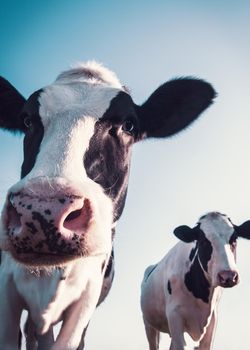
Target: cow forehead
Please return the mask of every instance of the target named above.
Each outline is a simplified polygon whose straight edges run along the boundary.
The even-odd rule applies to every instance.
[[[212,243],[215,243],[221,241],[229,243],[230,238],[234,232],[234,228],[232,223],[230,219],[225,215],[217,212],[213,212],[207,214],[200,218],[199,223],[201,229],[205,235],[208,240]]]
[[[90,116],[99,119],[101,118],[110,105],[112,100],[116,97],[121,90],[115,88],[98,85],[89,84],[84,82],[70,82],[72,83],[58,84],[54,84],[47,87],[42,90],[38,98],[39,106],[39,114],[44,125],[45,126],[56,118],[68,117],[75,118],[75,117]]]

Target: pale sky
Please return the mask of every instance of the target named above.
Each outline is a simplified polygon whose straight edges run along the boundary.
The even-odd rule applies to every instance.
[[[116,274],[111,293],[92,318],[86,340],[86,350],[147,350],[147,344],[139,305],[140,285],[144,270],[150,264],[157,262],[177,242],[172,233],[174,228],[182,224],[194,225],[201,215],[211,210],[218,210],[229,215],[234,223],[239,224],[250,218],[250,168],[249,163],[250,141],[250,1],[156,1],[84,1],[48,0],[32,1],[2,0],[0,6],[0,74],[9,80],[27,97],[35,90],[52,82],[60,71],[67,69],[72,63],[94,59],[98,60],[116,72],[121,81],[130,88],[135,102],[142,103],[154,89],[167,80],[174,77],[188,75],[203,78],[212,83],[218,93],[215,103],[187,130],[172,138],[159,141],[149,140],[134,146],[128,195],[125,210],[117,228],[115,244]],[[249,269],[250,241],[241,241],[238,246],[238,262],[241,278],[240,286],[225,290],[220,305],[214,350],[250,349],[248,314],[250,310],[250,274]],[[10,185],[18,180],[22,156],[22,138],[1,131],[0,136],[1,162],[0,185],[0,203],[2,207],[6,191]],[[162,345],[170,343],[165,335]]]

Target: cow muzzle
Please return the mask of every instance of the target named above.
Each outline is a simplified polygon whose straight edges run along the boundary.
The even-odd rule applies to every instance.
[[[237,271],[229,270],[225,270],[220,272],[219,272],[217,277],[219,286],[223,287],[224,288],[229,288],[234,286],[238,284],[239,282],[239,275]]]
[[[25,188],[17,192],[10,192],[5,209],[5,224],[7,233],[10,243],[10,252],[16,260],[28,265],[60,265],[70,260],[80,257],[100,254],[106,251],[105,246],[106,239],[98,228],[98,220],[96,207],[94,200],[91,196],[76,195],[76,191],[73,191],[68,188],[57,190],[55,186],[44,185],[38,184],[32,184],[32,188]],[[110,236],[109,232],[106,232],[106,236]],[[108,231],[108,224],[106,228]]]

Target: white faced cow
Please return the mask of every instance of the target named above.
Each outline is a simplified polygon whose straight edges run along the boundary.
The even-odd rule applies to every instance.
[[[83,333],[97,304],[103,300],[111,287],[113,275],[113,258],[112,245],[115,226],[123,210],[127,189],[132,144],[148,137],[166,137],[177,133],[191,123],[213,100],[215,93],[210,84],[198,79],[186,78],[169,81],[161,86],[140,106],[136,105],[127,91],[112,72],[95,62],[91,62],[60,74],[54,83],[32,94],[26,101],[6,79],[0,79],[0,127],[12,131],[24,131],[24,157],[21,173],[21,180],[9,189],[2,214],[2,225],[0,233],[0,246],[3,251],[0,274],[0,349],[17,349],[18,345],[20,316],[23,309],[28,310],[29,320],[26,328],[27,340],[30,350],[38,343],[39,349],[83,349]],[[62,319],[63,323],[56,341],[53,340],[52,327]]]
[[[148,267],[145,271],[141,293],[141,307],[150,350],[155,350],[159,349],[160,332],[168,333],[172,337],[170,350],[181,350],[186,349],[184,337],[184,332],[188,333],[195,341],[199,341],[199,350],[208,350],[212,348],[212,343],[216,325],[217,307],[222,289],[235,286],[239,281],[239,275],[236,265],[236,241],[239,236],[250,240],[250,220],[236,227],[226,215],[214,211],[201,217],[197,225],[193,228],[182,226],[175,228],[174,233],[181,241],[172,248],[158,264]]]

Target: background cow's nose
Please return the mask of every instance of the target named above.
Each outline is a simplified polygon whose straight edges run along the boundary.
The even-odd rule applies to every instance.
[[[235,286],[239,281],[239,276],[237,272],[238,271],[229,270],[225,270],[218,273],[218,282],[221,287],[227,288]]]

